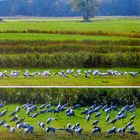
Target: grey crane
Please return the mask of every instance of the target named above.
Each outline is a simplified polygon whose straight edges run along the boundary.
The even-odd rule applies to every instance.
[[[19,119],[16,123],[16,124],[20,124],[24,122],[25,118],[23,118]]]
[[[99,112],[94,116],[97,118],[99,118],[101,116],[101,112]]]
[[[129,127],[128,125],[128,129],[131,131],[134,131],[135,129],[135,127],[130,125]]]
[[[87,108],[85,108],[85,110],[81,112],[81,115],[86,114],[88,113],[89,109]]]
[[[32,118],[36,118],[41,114],[37,113],[34,113],[32,116]]]
[[[10,124],[5,124],[2,126],[9,129],[10,128]]]
[[[49,128],[46,128],[46,133],[52,132],[55,136],[56,135],[56,131],[59,130],[59,129],[51,127],[47,127]]]
[[[99,121],[100,120],[95,120],[92,125],[98,125]]]
[[[136,114],[135,114],[130,117],[130,121],[134,120],[136,118]]]
[[[40,127],[40,129],[41,127],[44,131],[45,125],[43,122],[39,121],[38,124]]]
[[[2,103],[0,103],[0,108],[2,108],[7,104],[4,102]]]
[[[10,127],[9,132],[12,134],[14,134],[16,130],[14,127]]]
[[[82,135],[83,128],[77,128],[73,131],[77,134],[78,137],[78,135]]]
[[[107,136],[112,134],[116,134],[116,126],[113,127],[107,131]]]
[[[21,123],[17,124],[17,129],[21,130],[19,129],[23,128],[23,124],[22,123],[20,124]]]
[[[69,123],[67,125],[68,128],[71,128],[72,125]]]
[[[50,124],[53,120],[58,120],[55,118],[51,117],[47,119],[49,120],[46,121],[46,124]]]
[[[10,121],[11,122],[17,121],[19,119],[18,116],[13,117]]]
[[[124,136],[126,131],[126,128],[118,128],[118,133],[122,136]]]
[[[72,109],[70,109],[69,112],[66,113],[66,116],[71,116],[69,117],[75,116],[74,110]]]
[[[116,118],[114,119],[110,121],[109,120],[108,126],[109,124],[113,124],[119,119]]]
[[[33,136],[34,132],[34,127],[30,125],[26,125],[26,128],[24,125],[22,126],[24,129],[24,133],[25,135],[30,134],[32,134]]]
[[[88,114],[86,117],[86,120],[89,121],[91,117],[92,116]]]
[[[18,112],[16,110],[12,112],[9,114],[9,117],[13,116]]]
[[[20,112],[20,107],[18,107],[20,106],[16,107],[16,112]]]
[[[0,120],[0,126],[4,125],[6,122],[6,120],[2,120],[1,122]]]
[[[74,130],[71,128],[64,128],[64,130],[68,133],[72,134],[73,136]]]
[[[95,135],[96,133],[100,133],[101,137],[102,136],[101,129],[100,127],[94,126],[94,128],[92,130],[92,135]]]
[[[7,111],[7,109],[5,110],[0,113],[0,117],[2,117],[6,115]]]
[[[139,136],[139,133],[138,132],[133,130],[134,131],[129,131],[127,132],[135,136]]]
[[[110,114],[108,114],[106,118],[106,122],[108,122],[110,118]]]
[[[126,128],[130,126],[134,123],[134,120],[130,121],[128,124],[127,122]]]
[[[40,109],[44,109],[46,106],[46,104],[44,104],[40,106]]]

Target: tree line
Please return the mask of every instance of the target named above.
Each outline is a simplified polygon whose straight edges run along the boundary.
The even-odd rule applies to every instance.
[[[139,16],[140,14],[140,5],[139,0],[107,0],[109,1],[101,0],[19,0],[0,0],[0,16],[14,16],[18,15],[27,16],[34,16],[53,17],[60,17],[79,16],[83,16],[85,20],[89,20],[89,17],[92,17],[96,15],[102,15],[109,16],[107,15],[115,16],[113,15],[130,16],[134,16],[132,15]]]

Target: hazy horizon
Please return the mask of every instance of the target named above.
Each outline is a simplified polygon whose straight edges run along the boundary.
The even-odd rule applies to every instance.
[[[0,16],[26,16],[45,17],[69,17],[82,16],[82,12],[74,11],[72,10],[72,6],[69,0],[19,0],[0,0]],[[139,0],[115,0],[106,0],[108,1],[99,0],[100,2],[98,9],[95,13],[96,16],[139,16],[140,14],[140,5]]]

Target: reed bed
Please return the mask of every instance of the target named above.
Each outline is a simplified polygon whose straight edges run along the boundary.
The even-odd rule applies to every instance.
[[[38,46],[22,45],[17,45],[13,46],[7,45],[0,45],[0,54],[8,53],[12,54],[23,53],[47,53],[64,52],[77,52],[82,51],[86,52],[103,53],[111,53],[122,52],[126,53],[131,52],[140,52],[140,47],[138,46],[129,46],[113,45],[103,45],[81,44],[51,44],[53,45],[49,44],[45,46]]]
[[[139,52],[135,53],[131,52],[125,53],[119,53],[121,52],[115,53],[101,53],[87,52],[82,51],[78,52],[74,52],[72,53],[66,52],[61,52],[51,54],[47,53],[41,54],[37,53],[25,54],[6,54],[0,55],[0,67],[38,67],[59,68],[78,67],[80,68],[85,67],[122,67],[140,67],[140,57]]]
[[[125,99],[127,98],[129,103],[130,102],[131,102],[134,97],[136,101],[137,99],[137,103],[136,106],[140,107],[140,89],[111,89],[107,88],[101,89],[96,88],[94,89],[89,88],[81,89],[72,88],[72,89],[67,88],[59,89],[44,89],[46,88],[34,89],[26,88],[22,89],[18,89],[14,88],[16,89],[1,89],[0,93],[1,97],[1,100],[6,101],[10,104],[22,104],[26,103],[27,100],[30,99],[30,101],[40,103],[38,104],[42,104],[46,102],[50,99],[50,95],[53,99],[53,103],[55,104],[59,104],[58,103],[61,98],[61,103],[65,103],[68,102],[70,106],[71,105],[80,103],[82,106],[93,105],[93,101],[95,101],[100,104],[103,98],[104,99],[111,99],[108,101],[113,101],[113,102],[121,105],[125,105],[126,103]],[[120,103],[120,98],[121,96],[124,100],[123,99]],[[126,97],[130,96],[129,97],[129,98]]]

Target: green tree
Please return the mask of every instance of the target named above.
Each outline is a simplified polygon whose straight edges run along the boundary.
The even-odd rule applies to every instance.
[[[95,15],[95,10],[96,12],[99,2],[98,4],[98,0],[71,0],[71,2],[73,6],[73,10],[77,10],[83,13],[83,18],[85,22],[89,22],[91,17]]]

